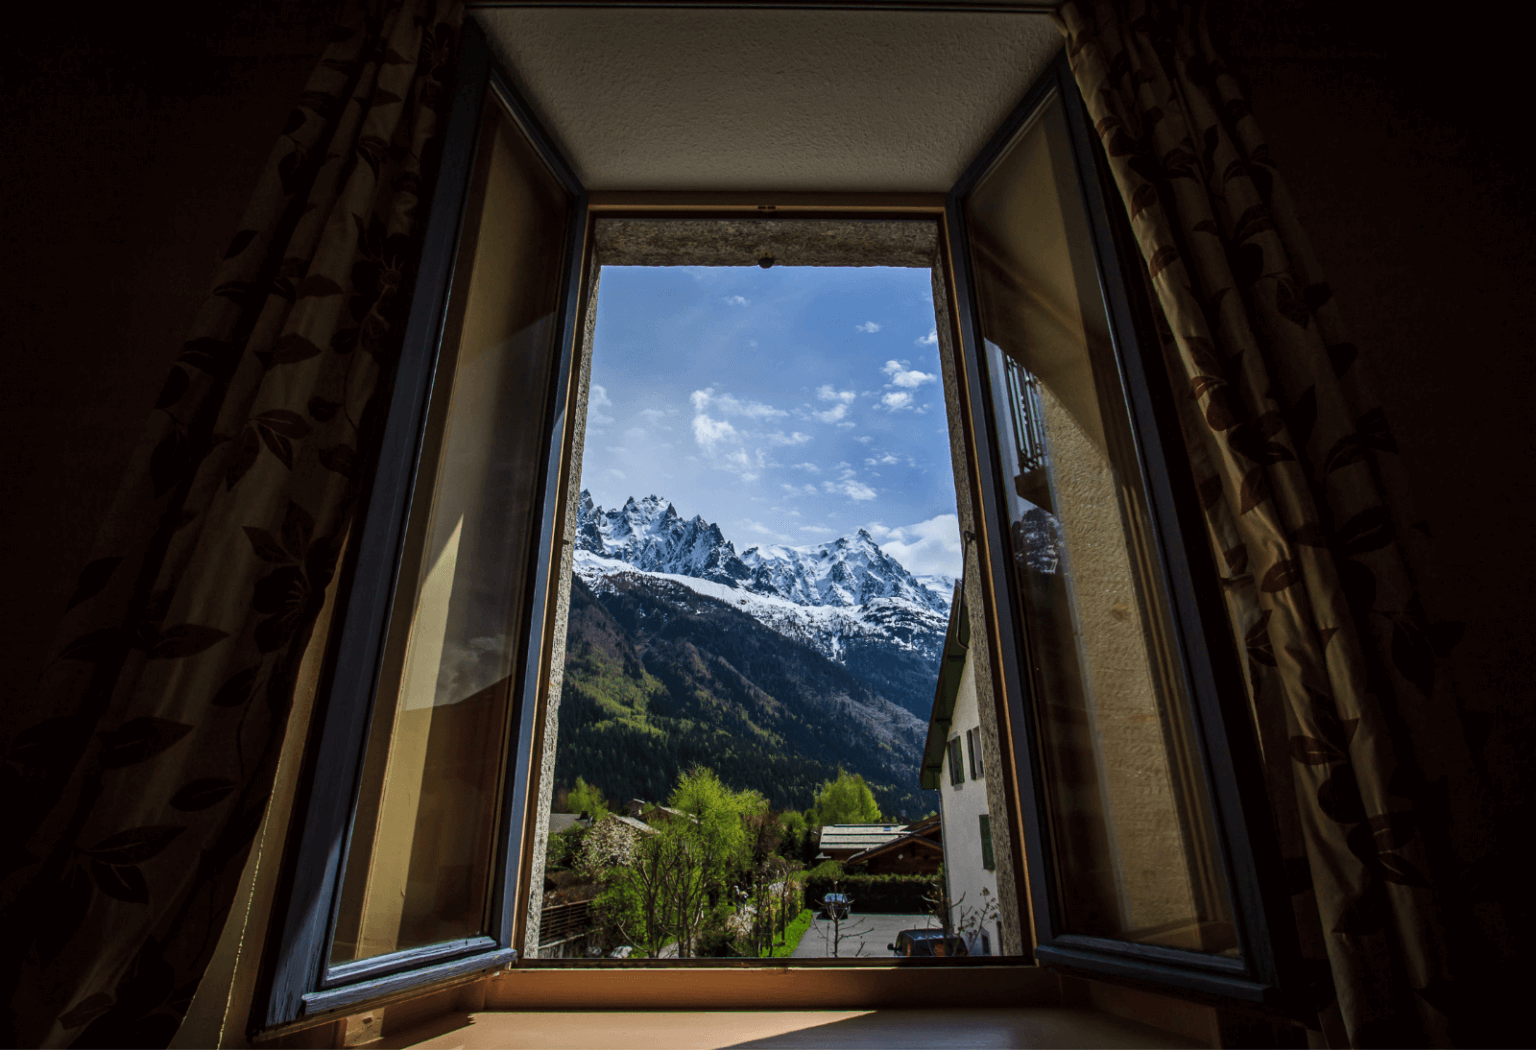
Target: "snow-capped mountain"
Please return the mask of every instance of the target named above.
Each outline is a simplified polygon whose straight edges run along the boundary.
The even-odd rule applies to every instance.
[[[940,588],[927,586],[881,549],[865,529],[852,536],[812,546],[759,545],[739,554],[717,526],[697,516],[685,521],[671,503],[653,494],[638,501],[632,497],[621,508],[605,511],[583,490],[579,503],[577,550],[620,561],[636,569],[701,579],[806,606],[859,607],[879,598],[899,598],[947,616],[953,581],[947,577],[933,577],[946,583]]]
[[[797,547],[759,545],[739,553],[717,526],[698,517],[683,519],[671,503],[657,496],[629,500],[620,508],[604,511],[584,490],[579,504],[575,571],[599,594],[616,577],[640,574],[684,585],[703,595],[729,603],[781,635],[803,643],[857,675],[882,694],[926,722],[954,581],[947,577],[917,578],[881,548],[865,530],[827,543]]]

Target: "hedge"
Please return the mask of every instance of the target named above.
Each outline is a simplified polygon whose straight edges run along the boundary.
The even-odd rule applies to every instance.
[[[818,907],[823,896],[828,893],[841,892],[852,898],[854,912],[879,913],[926,913],[931,907],[923,898],[932,893],[937,881],[936,876],[916,874],[892,874],[884,875],[852,874],[839,877],[813,875],[805,881],[805,899],[807,906]]]

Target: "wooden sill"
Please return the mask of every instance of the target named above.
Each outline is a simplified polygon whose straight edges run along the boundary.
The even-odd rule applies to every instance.
[[[718,1011],[482,1012],[446,1016],[418,1029],[362,1045],[389,1048],[518,1050],[524,1047],[546,1050],[647,1050],[724,1050],[728,1048],[849,1048],[1058,1047],[1174,1048],[1202,1045],[1167,1032],[1086,1009],[1055,1006],[798,1011]]]
[[[1027,966],[973,965],[968,966],[792,967],[621,969],[524,968],[378,1008],[275,1040],[272,1045],[298,1047],[585,1047],[882,1046],[1041,1046],[1208,1047],[1222,1045],[1213,1009],[1166,997],[1125,992]]]

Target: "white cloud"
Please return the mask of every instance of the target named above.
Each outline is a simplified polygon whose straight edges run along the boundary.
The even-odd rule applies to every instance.
[[[897,559],[902,565],[915,574],[941,574],[958,577],[962,566],[962,550],[958,519],[955,514],[942,514],[923,522],[891,529],[876,522],[865,527],[885,551]]]
[[[728,305],[739,306],[744,306],[749,305],[749,300],[739,294],[726,297],[722,301]]]
[[[929,334],[920,337],[915,340],[915,345],[928,346],[936,346],[938,342],[937,332],[935,327]]]
[[[912,408],[912,395],[908,392],[902,392],[886,393],[881,399],[881,404],[891,411],[895,411]]]
[[[769,443],[775,445],[790,446],[802,444],[811,440],[811,436],[797,431],[786,435],[780,430],[766,436]]]
[[[788,543],[793,542],[792,537],[783,534],[762,523],[749,519],[743,519],[740,524],[745,531],[764,536],[778,543]]]
[[[669,415],[677,415],[679,411],[675,408],[664,410],[652,408],[642,410],[637,414],[648,422],[653,424],[658,422]]]
[[[829,494],[841,494],[855,501],[866,501],[874,499],[877,495],[876,490],[858,481],[845,479],[838,482],[823,482],[823,490]]]
[[[792,469],[803,470],[813,474],[818,474],[822,472],[819,466],[809,462],[794,464]]]
[[[625,437],[635,440],[643,439],[647,435],[647,431],[643,428],[639,427],[630,427],[624,433]]]
[[[857,398],[856,391],[837,391],[830,384],[819,386],[817,393],[818,400],[832,403],[832,407],[824,411],[811,413],[813,417],[823,423],[837,423],[847,415],[849,405]]]
[[[857,424],[852,421],[847,421],[845,422],[839,422],[835,425],[841,429],[853,428]]]
[[[595,425],[599,427],[610,425],[614,422],[614,418],[601,410],[605,408],[612,408],[613,404],[604,387],[598,384],[592,384],[589,391],[587,421],[589,426]]]
[[[798,530],[803,533],[820,536],[834,534],[836,530],[827,527],[814,525],[801,525]]]
[[[738,448],[716,462],[716,466],[739,473],[743,481],[756,481],[761,473],[768,465],[761,450],[751,454],[744,449]]]
[[[695,415],[693,422],[694,437],[699,446],[707,452],[713,452],[716,446],[722,442],[738,442],[741,438],[740,432],[727,421],[714,419],[706,415]]]
[[[866,445],[870,443],[873,439],[870,435],[863,435],[853,439],[859,442]]]
[[[937,379],[936,375],[906,368],[904,362],[889,360],[881,370],[891,378],[891,382],[887,384],[907,389],[913,389],[926,383],[933,382]]]
[[[869,321],[855,326],[855,330],[867,333],[872,333],[877,332],[881,329],[881,325],[873,321]]]
[[[713,409],[726,416],[740,416],[752,419],[764,419],[787,417],[788,412],[760,402],[740,400],[729,394],[716,394],[713,387],[702,390],[697,390],[692,393],[690,399],[696,413],[702,414]]]
[[[869,466],[880,465],[891,465],[899,463],[900,459],[891,453],[888,452],[877,458],[869,458],[865,460],[865,464]]]
[[[626,476],[624,472],[615,468],[609,468],[606,473],[620,480],[625,480]]]

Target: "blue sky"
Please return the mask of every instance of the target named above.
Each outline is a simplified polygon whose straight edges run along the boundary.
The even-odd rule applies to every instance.
[[[739,551],[758,543],[812,544],[867,528],[882,546],[915,573],[959,574],[960,550],[929,270],[904,268],[604,267],[600,281],[582,483],[605,508],[653,493],[672,501],[681,515],[717,522]]]

